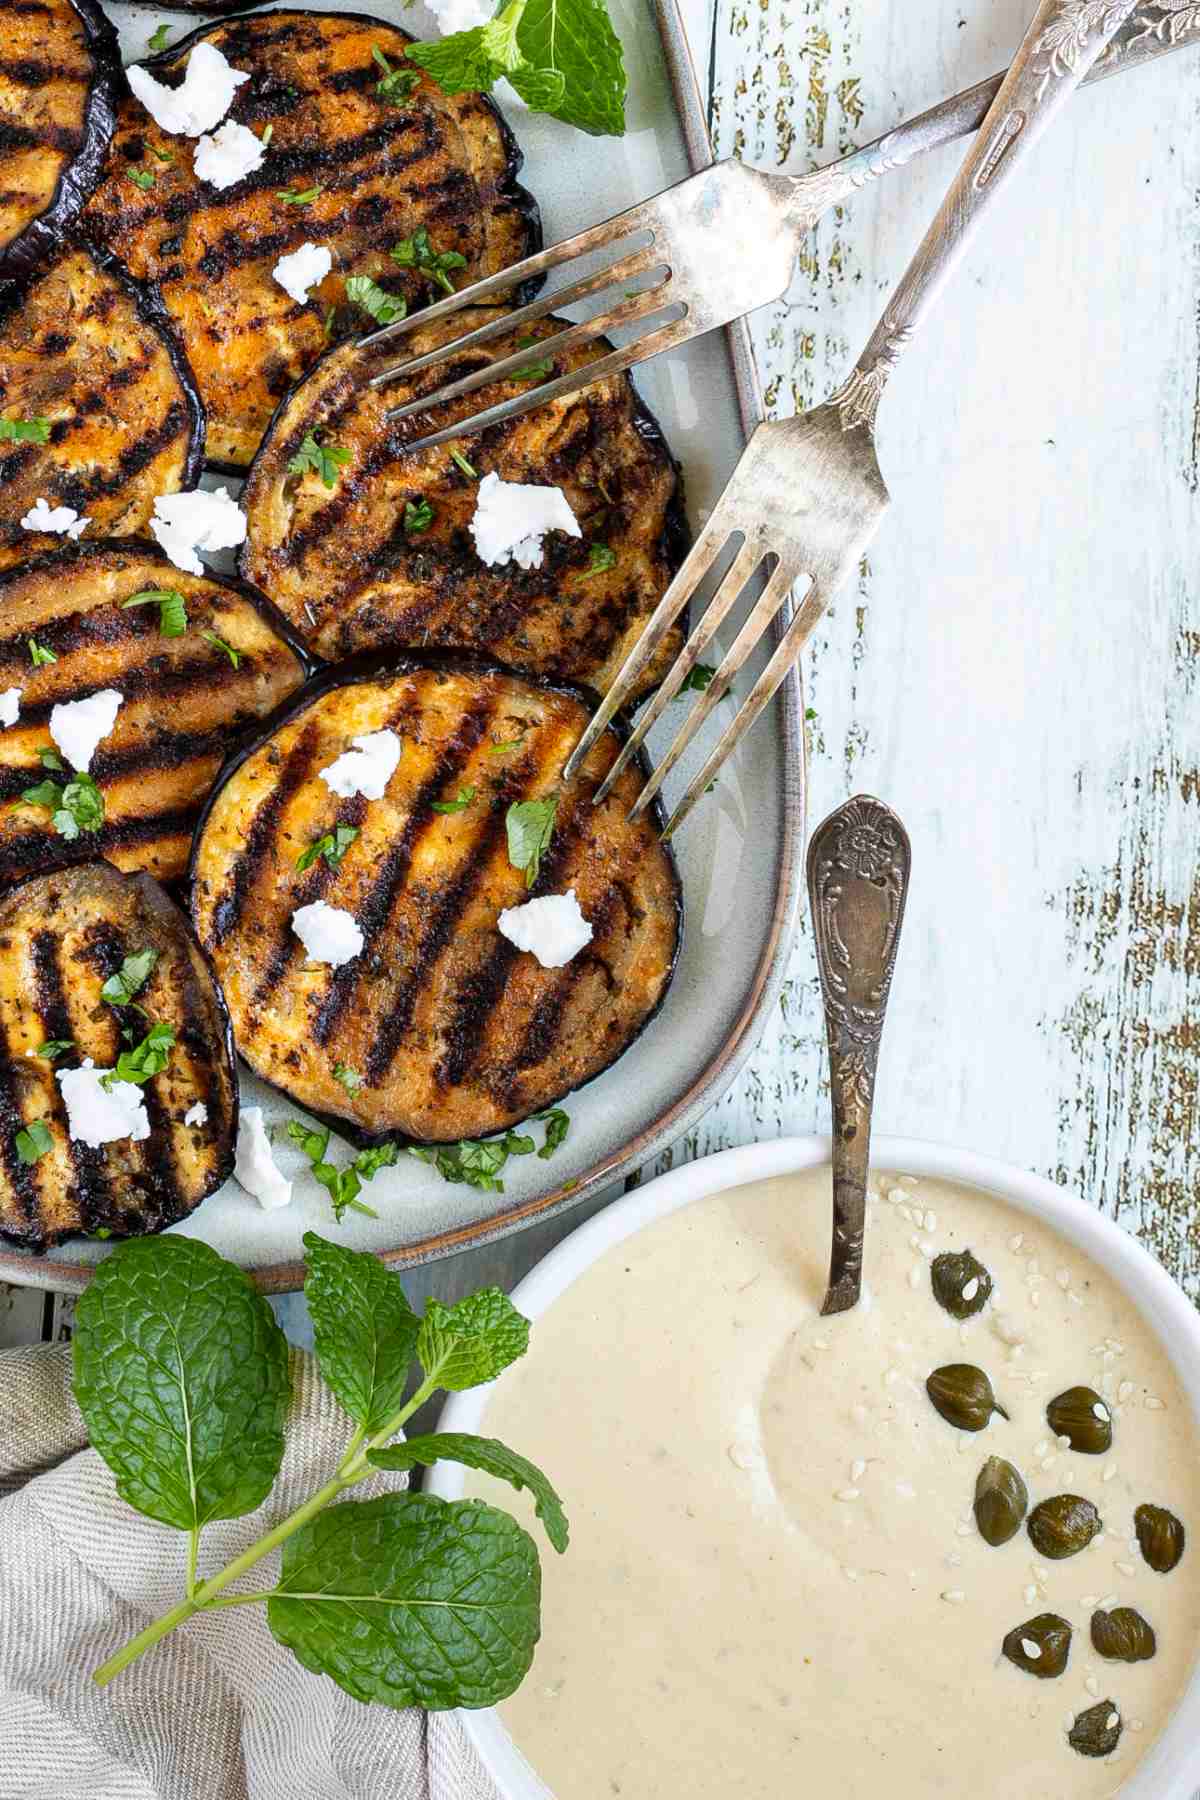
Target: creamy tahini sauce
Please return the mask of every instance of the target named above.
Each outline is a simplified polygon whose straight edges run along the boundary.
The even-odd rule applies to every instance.
[[[563,1558],[544,1548],[544,1635],[529,1679],[500,1710],[515,1742],[560,1800],[809,1795],[871,1800],[948,1795],[983,1800],[1061,1800],[1115,1794],[1170,1715],[1200,1647],[1200,1448],[1191,1414],[1157,1342],[1107,1275],[1062,1239],[983,1193],[937,1181],[882,1177],[868,1232],[868,1293],[857,1312],[825,1321],[816,1314],[828,1266],[829,1172],[821,1170],[753,1185],[688,1207],[606,1254],[536,1323],[530,1354],[498,1383],[483,1426],[544,1466],[567,1502],[573,1542]],[[1024,1530],[998,1550],[979,1537],[972,1515],[975,1476],[991,1453],[1016,1463],[1035,1503],[1063,1491],[1093,1499],[1107,1531],[1070,1561],[1042,1562]],[[933,1367],[958,1360],[982,1366],[1012,1416],[975,1435],[954,1430],[932,1410],[923,1383]],[[1043,1417],[1048,1400],[1074,1384],[1094,1386],[1113,1406],[1114,1449],[1098,1458],[1059,1449]],[[931,1297],[929,1257],[968,1246],[994,1274],[993,1302],[963,1329]],[[1042,1612],[1060,1612],[1075,1628],[1067,1671],[1040,1681],[1000,1656],[1004,1633]],[[1098,1603],[1138,1607],[1158,1633],[1157,1657],[1138,1666],[1103,1661],[1090,1646],[1090,1616]],[[1188,1550],[1171,1576],[1150,1571],[1133,1538],[1133,1509],[1144,1500],[1171,1508],[1189,1529]],[[1111,1700],[1125,1723],[1116,1754],[1089,1762],[1067,1745],[1065,1726],[1100,1699]],[[511,1508],[513,1494],[478,1478],[470,1489]]]

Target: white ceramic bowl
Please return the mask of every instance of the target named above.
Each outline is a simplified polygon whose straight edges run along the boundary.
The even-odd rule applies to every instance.
[[[1133,1301],[1163,1345],[1198,1421],[1200,1417],[1200,1315],[1173,1281],[1137,1241],[1103,1215],[1054,1184],[1001,1162],[936,1144],[899,1138],[876,1138],[872,1157],[878,1168],[972,1184],[1047,1222],[1107,1270]],[[784,1139],[722,1152],[672,1171],[604,1210],[567,1238],[528,1275],[512,1296],[521,1311],[534,1321],[600,1255],[653,1221],[702,1198],[759,1180],[809,1168],[829,1160],[829,1139],[810,1137]],[[1196,1800],[1200,1786],[1200,1670],[1198,1666],[1167,1729],[1120,1791],[1122,1800]],[[507,1800],[554,1800],[547,1789],[514,1746],[495,1711],[462,1712],[458,1715],[477,1753]],[[489,1390],[482,1387],[453,1397],[442,1414],[441,1429],[478,1432],[485,1415]],[[451,1464],[438,1464],[428,1486],[447,1500],[461,1497],[465,1471]]]

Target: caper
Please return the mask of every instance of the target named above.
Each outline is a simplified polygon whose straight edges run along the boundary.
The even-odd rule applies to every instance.
[[[963,1321],[981,1312],[991,1294],[993,1284],[989,1271],[973,1255],[969,1249],[960,1254],[944,1253],[935,1258],[931,1267],[932,1288],[936,1301],[957,1320]]]
[[[1081,1755],[1096,1758],[1108,1756],[1116,1749],[1122,1730],[1122,1722],[1116,1705],[1110,1700],[1105,1700],[1077,1715],[1068,1735],[1069,1744]]]
[[[1010,1416],[996,1400],[989,1378],[981,1369],[969,1364],[951,1364],[936,1369],[927,1379],[927,1391],[933,1405],[943,1419],[960,1429],[974,1432],[985,1429],[994,1411],[1006,1419]]]
[[[980,1534],[991,1547],[999,1547],[1010,1540],[1018,1531],[1028,1509],[1028,1492],[1022,1477],[1014,1466],[1006,1460],[994,1456],[987,1459],[977,1478],[974,1503],[974,1514]]]
[[[1098,1654],[1108,1659],[1132,1663],[1150,1659],[1156,1654],[1156,1637],[1152,1628],[1143,1616],[1133,1608],[1120,1607],[1110,1611],[1095,1611],[1091,1621],[1091,1641]]]
[[[1145,1561],[1155,1571],[1161,1574],[1171,1573],[1178,1564],[1184,1552],[1186,1536],[1182,1522],[1168,1510],[1149,1504],[1142,1504],[1136,1509],[1134,1517],[1136,1534]]]
[[[1108,1451],[1112,1444],[1112,1421],[1108,1404],[1092,1389],[1085,1386],[1076,1386],[1065,1391],[1051,1401],[1046,1410],[1047,1423],[1056,1437],[1068,1437],[1072,1450],[1085,1454],[1098,1455]]]
[[[1039,1553],[1049,1560],[1061,1560],[1072,1556],[1083,1550],[1102,1529],[1102,1522],[1097,1510],[1091,1501],[1075,1495],[1063,1494],[1047,1499],[1034,1508],[1028,1518],[1028,1533]]]
[[[1073,1630],[1067,1620],[1058,1615],[1046,1612],[1011,1630],[1003,1639],[1003,1654],[1019,1668],[1041,1679],[1049,1679],[1061,1675],[1067,1666]]]

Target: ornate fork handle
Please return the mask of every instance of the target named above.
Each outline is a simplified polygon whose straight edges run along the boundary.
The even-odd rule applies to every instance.
[[[912,850],[901,820],[877,799],[860,794],[835,811],[815,831],[808,853],[808,885],[827,1030],[833,1119],[833,1230],[830,1284],[822,1311],[826,1314],[850,1309],[860,1294],[872,1107],[879,1050],[909,883]]]
[[[1139,8],[1138,0],[1042,0],[983,124],[920,247],[849,378],[831,398],[846,429],[871,428],[888,378],[913,334],[933,306],[958,263],[989,202],[1053,120],[1097,59]]]

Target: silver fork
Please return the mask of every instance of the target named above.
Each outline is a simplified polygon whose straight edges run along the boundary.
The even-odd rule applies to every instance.
[[[822,406],[790,420],[759,425],[706,525],[564,768],[568,779],[629,693],[630,684],[735,536],[741,543],[693,632],[662,685],[648,702],[595,799],[602,799],[706,649],[738,596],[766,560],[772,563],[759,596],[711,680],[638,796],[630,816],[644,810],[703,723],[709,717],[796,584],[807,576],[806,588],[762,673],[667,821],[664,836],[676,830],[781,684],[830,599],[859,561],[890,501],[876,457],[874,429],[877,410],[891,372],[956,268],[991,199],[1024,159],[1138,0],[1043,0],[977,136],[924,239],[849,377]]]
[[[539,354],[553,357],[629,327],[630,339],[576,371],[542,383],[447,428],[412,438],[410,449],[427,448],[526,412],[605,376],[616,374],[775,300],[788,289],[801,240],[828,208],[844,203],[868,181],[979,128],[1005,79],[999,74],[901,125],[838,162],[799,177],[771,176],[730,159],[606,221],[363,338],[363,345],[379,344],[503,295],[530,279],[556,269],[571,278],[553,291],[421,356],[392,365],[371,378],[373,388],[428,370],[571,304],[616,299],[605,310],[538,343]],[[1086,78],[1099,79],[1200,41],[1200,13],[1192,0],[1139,0]],[[388,420],[400,422],[519,372],[528,364],[528,352],[520,350],[391,411]],[[598,252],[620,253],[602,267],[573,275],[569,266]]]

